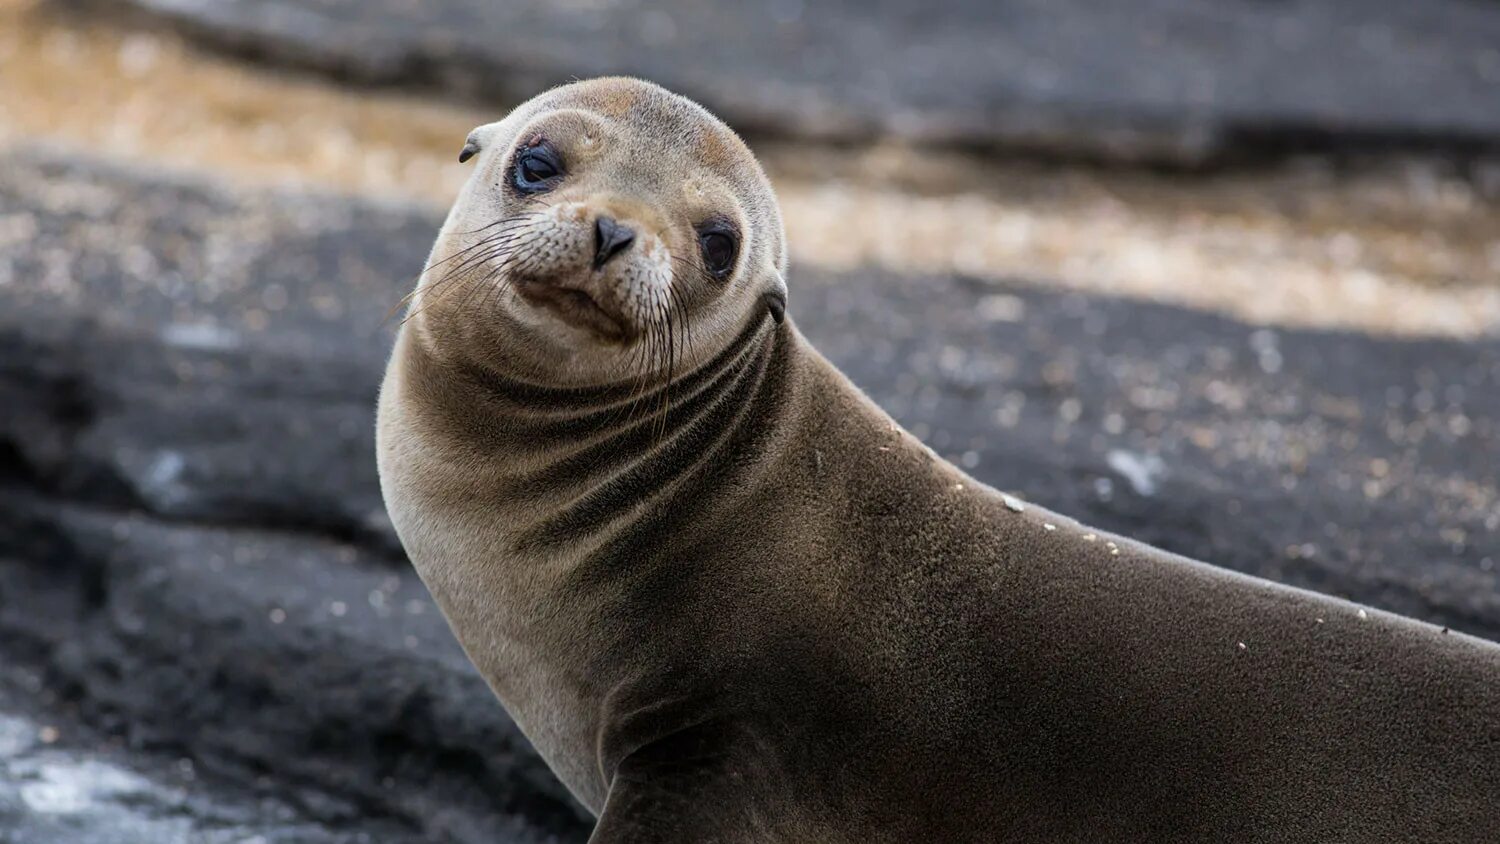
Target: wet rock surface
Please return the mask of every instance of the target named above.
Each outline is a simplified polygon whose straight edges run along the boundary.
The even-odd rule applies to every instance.
[[[1011,145],[1064,154],[1190,162],[1296,146],[1494,147],[1500,139],[1500,114],[1491,106],[1500,71],[1500,7],[1471,0],[1288,2],[1146,0],[1120,5],[1071,0],[1044,3],[947,0],[935,3],[775,0],[725,5],[673,0],[652,3],[453,0],[129,0],[122,4],[61,0],[58,6],[133,10],[140,17],[173,25],[202,42],[279,64],[314,68],[358,81],[430,87],[491,101],[514,102],[542,87],[580,77],[617,73],[644,76],[699,99],[743,130],[809,137],[864,139],[875,133],[968,146]]]
[[[297,807],[274,796],[220,788],[213,780],[199,777],[191,760],[154,758],[130,750],[121,740],[101,739],[99,733],[70,724],[64,733],[55,726],[55,713],[44,713],[20,689],[0,687],[0,841],[9,844],[266,844],[347,844],[402,839],[377,836],[377,824],[362,832],[331,831]],[[31,692],[40,686],[40,678],[27,676]]]
[[[381,511],[373,461],[373,401],[393,326],[384,319],[419,269],[440,219],[424,210],[297,193],[229,192],[214,185],[22,152],[0,163],[0,653],[0,818],[24,818],[17,841],[106,841],[126,813],[147,841],[583,841],[589,821],[541,764],[470,667],[403,558]],[[960,278],[796,272],[790,312],[817,346],[917,435],[984,481],[1088,522],[1202,559],[1500,640],[1500,341],[1394,341],[1344,333],[1265,330],[1190,311]],[[65,816],[38,814],[25,800],[50,788],[81,809]],[[62,731],[55,748],[26,737],[42,725]]]

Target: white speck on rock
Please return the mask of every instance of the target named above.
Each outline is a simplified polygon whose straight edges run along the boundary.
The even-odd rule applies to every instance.
[[[163,451],[151,463],[147,472],[147,480],[151,485],[160,487],[174,484],[187,464],[181,453],[170,451]]]
[[[187,467],[187,461],[179,451],[163,450],[155,455],[146,467],[140,483],[140,493],[158,507],[168,510],[175,508],[190,500],[193,494],[190,486],[182,481],[184,471]]]
[[[163,328],[160,335],[163,342],[173,347],[196,350],[211,351],[233,350],[241,345],[240,335],[233,330],[206,323],[173,323]]]
[[[1143,454],[1121,449],[1110,450],[1106,457],[1108,466],[1126,480],[1138,495],[1150,497],[1158,491],[1158,481],[1165,472],[1166,467],[1160,457],[1154,454]]]
[[[1010,510],[1017,513],[1024,512],[1025,506],[1023,502],[1008,493],[1002,493],[1002,500],[1005,506]]]

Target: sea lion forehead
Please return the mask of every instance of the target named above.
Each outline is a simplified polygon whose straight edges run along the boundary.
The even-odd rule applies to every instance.
[[[612,77],[577,82],[559,87],[552,92],[559,103],[587,109],[607,118],[618,119],[627,117],[644,98],[669,94],[663,89],[651,90],[657,86],[642,81],[624,77]]]
[[[649,82],[627,77],[610,77],[568,84],[550,91],[543,105],[543,111],[574,108],[589,112],[612,124],[624,127],[634,142],[651,144],[669,156],[692,162],[726,178],[744,190],[754,190],[760,170],[753,154],[736,133],[709,111],[694,101]]]

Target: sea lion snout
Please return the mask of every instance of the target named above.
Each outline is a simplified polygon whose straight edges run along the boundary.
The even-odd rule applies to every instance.
[[[597,338],[611,342],[629,342],[638,337],[666,306],[672,278],[670,251],[660,236],[636,216],[619,215],[612,206],[591,202],[564,203],[545,214],[497,260],[514,269],[513,282],[522,300],[571,326],[584,329]]]

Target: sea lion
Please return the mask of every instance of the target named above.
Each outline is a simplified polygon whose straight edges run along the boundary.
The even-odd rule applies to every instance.
[[[808,345],[786,314],[786,242],[771,187],[746,145],[699,105],[643,81],[605,78],[552,89],[468,137],[462,156],[477,165],[442,228],[399,335],[381,394],[377,436],[383,493],[402,541],[466,651],[549,765],[599,821],[592,842],[1494,841],[1500,826],[1500,647],[1436,627],[1212,567],[1093,529],[980,484],[912,438]]]

